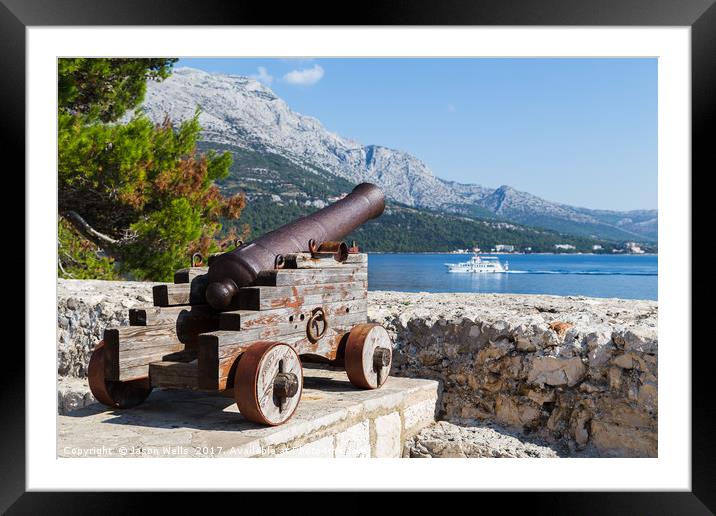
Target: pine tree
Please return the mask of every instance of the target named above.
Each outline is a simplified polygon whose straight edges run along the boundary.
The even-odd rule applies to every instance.
[[[232,232],[220,240],[221,220],[237,220],[246,203],[243,195],[228,197],[222,195],[214,182],[227,176],[231,161],[231,153],[197,152],[197,142],[201,128],[196,114],[175,128],[169,118],[156,125],[139,110],[125,123],[116,122],[128,111],[135,109],[142,103],[148,80],[162,80],[170,75],[175,59],[60,59],[58,69],[58,170],[59,182],[58,203],[60,215],[58,274],[65,277],[88,277],[111,278],[122,275],[145,280],[168,281],[176,269],[188,265],[191,254],[198,251],[206,256],[237,236]]]

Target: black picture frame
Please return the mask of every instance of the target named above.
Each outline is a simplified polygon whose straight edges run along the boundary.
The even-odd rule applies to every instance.
[[[364,1],[350,9],[338,9],[335,3],[322,2],[280,3],[170,0],[109,2],[100,0],[0,0],[0,50],[2,54],[0,84],[3,119],[0,128],[5,149],[25,149],[25,29],[30,26],[151,25],[203,26],[212,25],[486,25],[523,26],[527,25],[572,26],[691,26],[692,120],[692,179],[705,176],[713,168],[714,158],[712,135],[716,117],[716,0],[536,0],[512,1],[408,0],[385,2]],[[711,514],[716,512],[716,489],[714,430],[714,403],[709,390],[710,370],[710,342],[691,341],[691,335],[685,334],[684,349],[691,344],[692,362],[692,490],[688,492],[624,492],[496,494],[480,494],[480,503],[490,503],[486,497],[509,497],[511,509],[525,503],[532,514],[593,514],[630,512],[640,514]],[[10,514],[87,514],[91,513],[118,514],[146,508],[152,494],[53,492],[25,492],[25,357],[22,349],[7,342],[0,376],[2,399],[2,466],[0,470],[0,509]],[[162,500],[164,511],[185,507],[187,498],[179,493],[171,493]],[[24,153],[12,152],[21,159],[17,167],[24,167]],[[231,501],[225,494],[213,501]]]

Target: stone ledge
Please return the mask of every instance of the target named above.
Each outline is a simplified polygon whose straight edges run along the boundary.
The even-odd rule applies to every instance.
[[[186,391],[157,390],[140,406],[122,411],[112,410],[95,403],[58,417],[58,457],[84,456],[121,457],[137,456],[178,457],[200,456],[235,457],[400,457],[405,441],[433,422],[438,398],[438,383],[430,380],[391,377],[379,390],[360,390],[350,385],[344,371],[312,366],[305,369],[305,383],[301,402],[294,416],[285,424],[275,427],[264,427],[248,422],[239,414],[233,399],[218,394]]]

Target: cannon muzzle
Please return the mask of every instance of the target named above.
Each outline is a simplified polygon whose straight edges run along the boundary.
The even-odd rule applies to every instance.
[[[381,215],[385,207],[384,195],[378,187],[370,183],[362,183],[355,187],[350,194],[333,204],[259,237],[253,241],[221,255],[211,263],[208,274],[209,284],[205,292],[206,301],[216,310],[230,309],[239,288],[253,283],[261,270],[274,269],[277,256],[309,251],[309,241],[322,242],[342,240],[350,233],[367,221]]]

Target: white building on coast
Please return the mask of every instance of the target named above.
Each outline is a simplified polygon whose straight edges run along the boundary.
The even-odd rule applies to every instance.
[[[494,247],[495,252],[514,252],[515,248],[514,245],[498,244]]]
[[[555,244],[555,249],[560,250],[574,250],[577,248],[573,245],[569,244]]]

